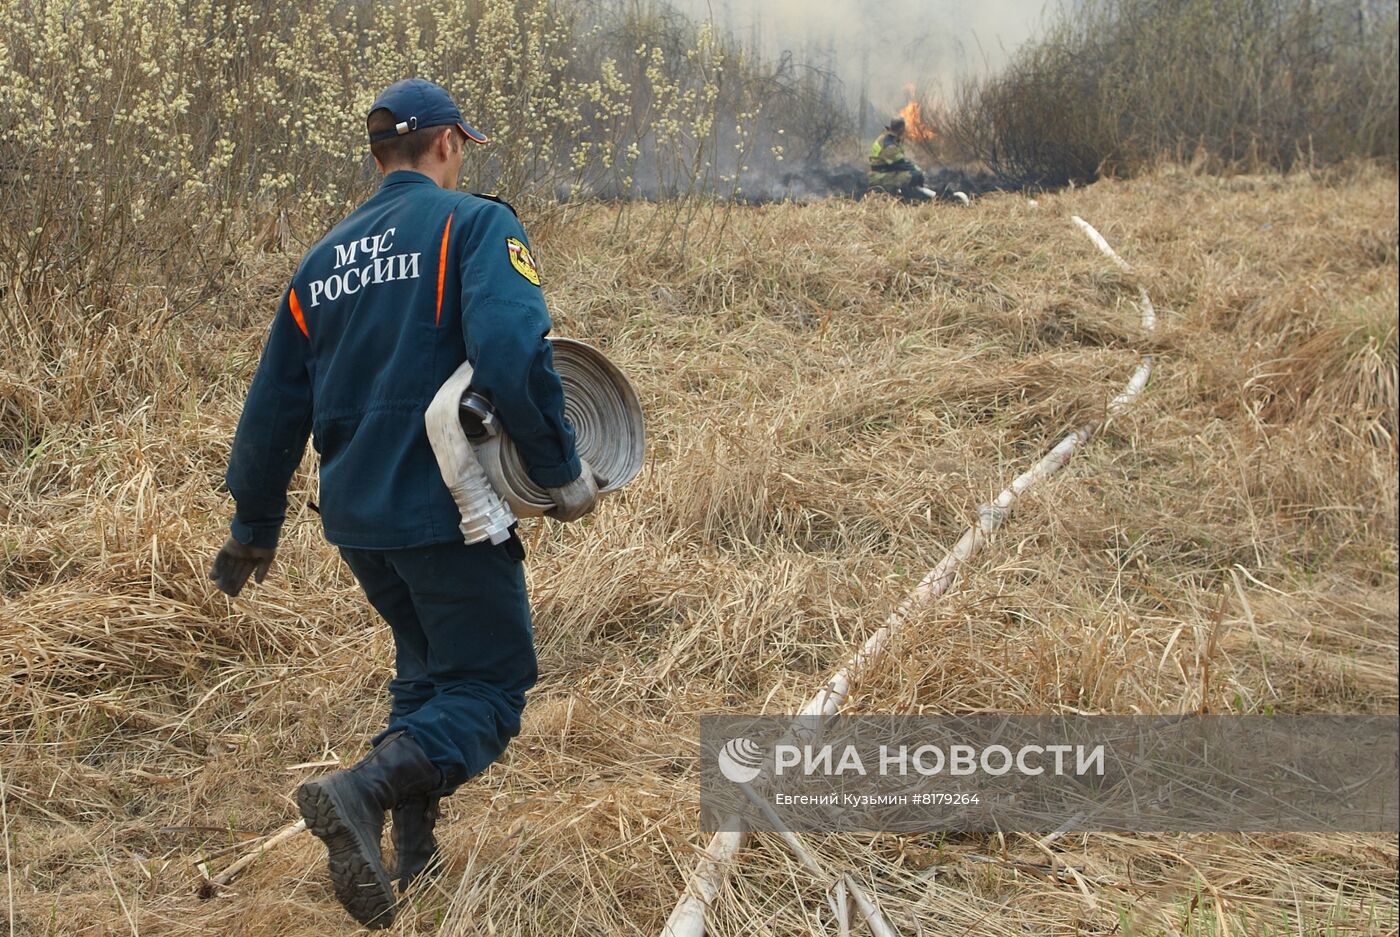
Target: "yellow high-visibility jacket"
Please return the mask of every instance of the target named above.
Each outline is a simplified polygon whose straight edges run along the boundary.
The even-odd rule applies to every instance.
[[[902,140],[892,132],[886,131],[874,141],[871,147],[869,159],[869,183],[873,186],[902,186],[909,184],[913,173],[918,171],[919,167],[904,153]]]

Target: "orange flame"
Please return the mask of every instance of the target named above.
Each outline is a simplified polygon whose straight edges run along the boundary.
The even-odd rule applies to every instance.
[[[905,86],[904,90],[908,99],[903,109],[899,110],[898,115],[904,119],[906,124],[905,138],[916,141],[930,141],[936,136],[936,132],[931,125],[923,121],[921,114],[921,106],[916,96],[915,87],[910,84]]]

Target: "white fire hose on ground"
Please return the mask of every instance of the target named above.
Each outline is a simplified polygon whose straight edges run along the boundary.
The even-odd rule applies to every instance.
[[[508,540],[517,518],[540,516],[555,506],[547,491],[529,478],[524,461],[487,400],[469,391],[474,369],[465,361],[440,389],[424,414],[426,429],[442,475],[462,516],[460,528],[467,544],[489,540],[496,545]],[[551,338],[554,366],[563,384],[565,416],[574,428],[577,453],[605,481],[599,493],[616,491],[635,478],[643,465],[645,437],[640,401],[625,375],[600,352],[585,343],[569,339]]]
[[[829,717],[838,714],[860,676],[892,646],[894,637],[911,621],[919,620],[912,614],[942,596],[954,582],[958,569],[982,548],[1009,517],[1013,504],[1020,496],[1067,464],[1073,451],[1139,398],[1153,371],[1153,356],[1143,355],[1123,391],[1108,403],[1103,418],[1073,430],[1029,469],[1020,475],[993,501],[978,507],[978,519],[887,619],[801,709],[789,732],[798,736],[810,733],[800,717]],[[706,937],[706,915],[733,869],[749,834],[742,828],[715,833],[686,882],[685,889],[662,929],[662,937]],[[1098,249],[1126,274],[1133,270],[1092,226],[1076,215],[1071,218]],[[876,906],[865,906],[859,891],[850,892],[861,915],[876,935],[890,933]],[[1157,315],[1144,286],[1137,285],[1141,328],[1149,335],[1155,331]],[[783,834],[785,844],[802,858],[800,843],[791,832]],[[855,881],[846,879],[847,889]]]

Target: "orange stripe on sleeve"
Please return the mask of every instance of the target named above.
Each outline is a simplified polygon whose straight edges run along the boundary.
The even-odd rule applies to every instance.
[[[298,327],[305,337],[309,339],[309,333],[305,319],[297,296],[294,289],[289,289],[289,304],[292,315]]]
[[[445,276],[450,228],[455,212],[449,214],[442,236],[440,248],[436,306],[435,325],[440,325],[441,314],[444,291]]]

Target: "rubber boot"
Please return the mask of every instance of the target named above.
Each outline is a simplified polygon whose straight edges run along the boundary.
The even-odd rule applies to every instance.
[[[416,878],[438,858],[437,844],[434,835],[434,825],[439,816],[439,798],[430,796],[406,802],[394,808],[392,812],[392,839],[397,857],[397,880],[400,893],[405,892]]]
[[[383,865],[380,845],[385,812],[397,804],[422,797],[440,786],[441,774],[412,737],[400,731],[383,739],[357,765],[302,784],[297,791],[297,803],[308,828],[327,845],[329,873],[337,899],[358,922],[373,929],[388,927],[393,921],[396,901],[390,879]]]

